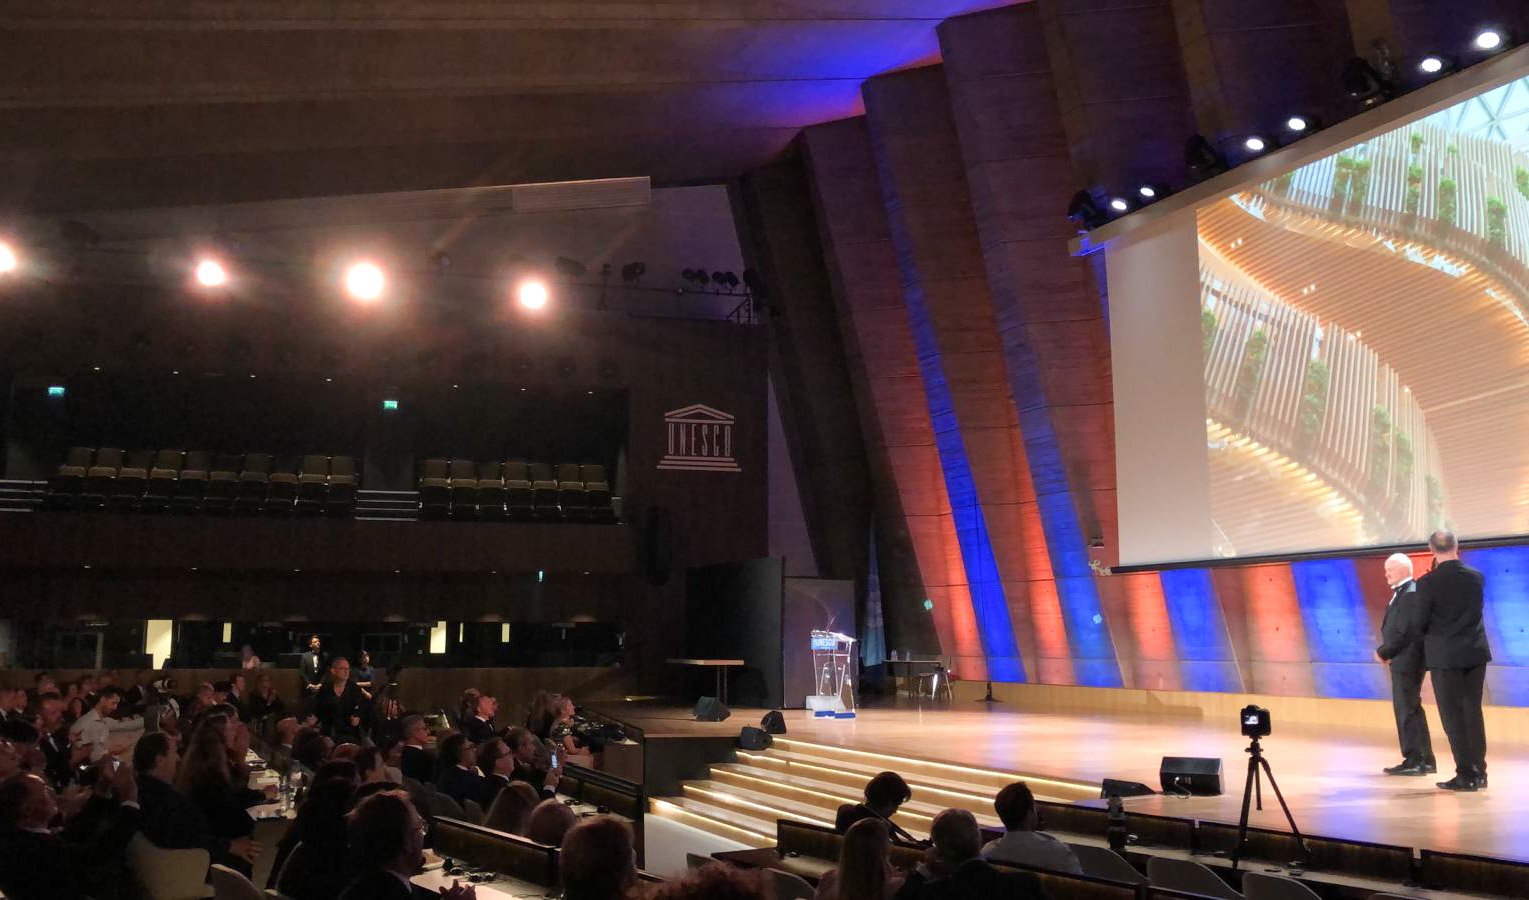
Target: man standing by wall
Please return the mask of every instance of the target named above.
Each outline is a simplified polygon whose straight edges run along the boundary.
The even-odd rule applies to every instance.
[[[1389,665],[1393,698],[1393,705],[1403,762],[1383,770],[1389,775],[1418,776],[1437,771],[1426,717],[1421,700],[1421,689],[1426,670],[1423,639],[1417,635],[1410,643],[1402,644],[1409,622],[1416,618],[1419,604],[1411,558],[1397,552],[1386,559],[1384,569],[1386,579],[1393,592],[1384,616],[1381,631],[1382,642],[1376,654]]]
[[[1455,778],[1437,785],[1442,789],[1456,791],[1476,791],[1487,787],[1484,726],[1482,704],[1486,665],[1492,659],[1483,622],[1484,575],[1460,561],[1456,537],[1449,531],[1438,531],[1431,535],[1428,543],[1434,557],[1434,569],[1418,581],[1418,615],[1407,623],[1405,638],[1423,637],[1426,662],[1432,678],[1440,715],[1456,764]]]
[[[321,651],[321,644],[320,637],[316,634],[310,637],[308,649],[302,656],[300,660],[300,672],[307,694],[313,694],[317,692],[324,682],[326,668]]]

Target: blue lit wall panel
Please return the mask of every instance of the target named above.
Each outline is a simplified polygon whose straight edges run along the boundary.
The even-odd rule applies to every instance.
[[[1242,685],[1224,616],[1218,601],[1210,571],[1206,569],[1176,569],[1159,573],[1169,621],[1174,637],[1176,654],[1180,660],[1182,681],[1185,690],[1233,692],[1242,691]]]
[[[1529,706],[1529,546],[1516,546],[1467,551],[1461,557],[1468,565],[1480,569],[1485,577],[1484,618],[1494,662],[1488,671],[1489,701],[1497,705]]]
[[[1303,621],[1318,695],[1326,697],[1382,699],[1390,697],[1388,676],[1373,654],[1378,642],[1366,608],[1353,561],[1343,558],[1291,562],[1292,576]]]

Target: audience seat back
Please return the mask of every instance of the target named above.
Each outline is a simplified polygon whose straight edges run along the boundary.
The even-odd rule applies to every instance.
[[[1244,897],[1248,900],[1321,900],[1320,896],[1311,889],[1297,880],[1287,877],[1256,872],[1246,872],[1242,884]]]
[[[144,900],[187,900],[214,896],[212,888],[205,883],[210,863],[210,854],[204,849],[164,849],[156,846],[140,833],[133,837],[126,848],[127,866]]]
[[[1109,848],[1082,844],[1070,843],[1068,845],[1074,852],[1085,874],[1092,876],[1133,884],[1144,884],[1148,879],[1139,872],[1123,857]]]
[[[1242,900],[1242,895],[1219,877],[1215,872],[1197,861],[1153,856],[1148,859],[1147,871],[1151,886],[1229,900]]]
[[[251,881],[238,871],[220,864],[216,864],[210,867],[209,880],[216,900],[269,900]]]
[[[557,850],[531,841],[522,837],[449,817],[435,817],[433,849],[439,854],[461,860],[543,886],[554,887],[557,883]]]

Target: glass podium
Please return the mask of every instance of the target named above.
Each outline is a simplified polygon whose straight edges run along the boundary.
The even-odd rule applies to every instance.
[[[810,636],[815,679],[815,693],[806,698],[806,706],[816,717],[855,718],[854,680],[855,662],[854,646],[856,639],[840,633],[814,629]]]

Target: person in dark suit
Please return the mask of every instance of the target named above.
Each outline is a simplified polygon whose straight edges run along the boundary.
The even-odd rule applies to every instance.
[[[1417,615],[1419,603],[1411,558],[1397,552],[1386,559],[1384,566],[1385,575],[1392,592],[1381,628],[1382,643],[1377,649],[1377,655],[1388,664],[1392,687],[1394,712],[1403,760],[1399,765],[1383,769],[1387,775],[1418,776],[1436,772],[1436,761],[1432,748],[1428,725],[1421,699],[1421,689],[1426,670],[1423,640],[1419,637],[1403,644],[1409,622]]]
[[[1464,564],[1459,558],[1458,541],[1450,531],[1437,531],[1429,537],[1429,546],[1434,558],[1434,569],[1418,580],[1417,615],[1408,621],[1403,643],[1421,636],[1441,718],[1456,764],[1456,777],[1437,784],[1442,790],[1473,791],[1487,788],[1486,751],[1482,703],[1486,666],[1492,658],[1483,621],[1484,577],[1481,572]]]
[[[318,635],[312,635],[309,641],[308,649],[302,656],[300,660],[300,674],[305,685],[305,692],[310,695],[315,693],[324,685],[326,669],[321,651],[321,642]]]
[[[480,694],[476,699],[473,714],[465,719],[463,726],[464,731],[475,744],[480,744],[493,738],[496,734],[493,718],[497,710],[497,699],[487,694]]]
[[[399,766],[402,776],[424,783],[433,781],[437,766],[435,756],[428,748],[429,732],[423,718],[417,715],[405,716],[400,725],[403,742]]]
[[[230,838],[214,834],[199,808],[173,787],[179,767],[179,757],[169,737],[161,733],[143,735],[133,749],[133,767],[137,775],[141,820],[138,828],[150,842],[164,849],[205,848],[214,862],[221,862],[231,855],[251,865],[261,852],[261,845],[248,836]]]
[[[350,666],[346,657],[336,657],[330,662],[329,681],[315,694],[312,712],[318,721],[320,729],[337,743],[362,743],[364,729],[362,723],[367,713],[368,700],[364,692],[350,678]]]
[[[835,831],[844,835],[854,823],[867,818],[879,818],[886,822],[893,837],[911,843],[916,841],[909,833],[891,820],[901,806],[911,798],[911,789],[901,776],[893,772],[882,772],[872,778],[866,785],[863,803],[841,805],[836,813]]]
[[[139,824],[136,783],[131,767],[110,758],[102,763],[92,797],[61,833],[54,833],[49,827],[59,814],[58,797],[42,778],[31,774],[16,776],[0,786],[0,891],[13,900],[72,900],[87,897],[119,897],[125,849]]]
[[[437,789],[459,803],[470,800],[482,805],[486,793],[492,788],[477,767],[477,749],[464,733],[454,733],[443,742],[440,756],[441,770],[436,780]]]
[[[346,839],[348,860],[355,874],[346,888],[339,896],[340,900],[411,900],[413,893],[409,878],[421,867],[426,825],[404,791],[383,791],[361,801],[350,816]],[[453,882],[451,886],[439,889],[439,895],[454,900],[473,900],[476,896],[474,887]]]
[[[932,843],[927,860],[910,873],[894,900],[1040,900],[1049,896],[1036,876],[1028,872],[1002,869],[980,858],[981,834],[973,813],[960,809],[946,809],[935,816],[930,832]]]
[[[558,760],[557,766],[542,769],[538,764],[542,751],[542,744],[528,729],[518,726],[513,726],[505,730],[504,744],[513,760],[513,765],[505,777],[508,782],[519,781],[527,783],[544,798],[554,797],[562,772],[562,759]]]

